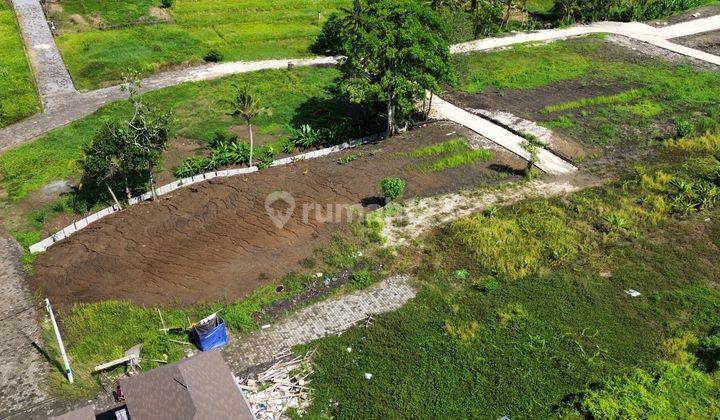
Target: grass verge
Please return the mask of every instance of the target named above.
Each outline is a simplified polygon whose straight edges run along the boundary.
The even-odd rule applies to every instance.
[[[40,103],[31,71],[26,57],[14,12],[6,0],[2,0],[0,4],[0,43],[3,47],[0,53],[0,128],[41,111]]]

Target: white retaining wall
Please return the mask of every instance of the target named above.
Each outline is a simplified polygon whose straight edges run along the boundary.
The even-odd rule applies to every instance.
[[[117,205],[113,205],[79,220],[37,243],[29,247],[29,251],[33,254],[43,252],[57,242],[86,227],[90,224],[120,210]],[[258,172],[258,166],[209,172],[175,181],[155,189],[157,196],[164,195],[181,188],[218,177],[228,177]],[[320,157],[334,153],[382,138],[382,134],[377,134],[350,141],[342,144],[289,157],[273,161],[271,167],[286,165],[298,161]],[[128,200],[128,204],[133,205],[148,200],[152,197],[152,192],[149,191],[141,195]]]

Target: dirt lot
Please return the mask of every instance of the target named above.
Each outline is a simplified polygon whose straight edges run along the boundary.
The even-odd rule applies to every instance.
[[[709,6],[704,6],[668,17],[664,19],[659,19],[648,23],[654,26],[659,27],[676,24],[693,20],[712,16],[720,14],[720,5],[707,5]]]
[[[715,55],[720,55],[720,31],[712,31],[686,37],[675,38],[670,41]]]
[[[114,299],[128,299],[140,304],[193,304],[203,301],[240,298],[257,286],[295,270],[300,271],[299,261],[313,256],[315,250],[328,242],[343,224],[318,222],[311,211],[309,220],[303,221],[303,205],[308,204],[353,204],[373,202],[380,179],[387,176],[399,176],[407,181],[405,197],[425,196],[491,183],[515,177],[524,164],[521,159],[501,149],[493,149],[494,158],[490,161],[429,173],[416,169],[423,161],[403,153],[416,148],[464,136],[472,143],[487,141],[454,124],[437,122],[385,141],[322,158],[264,170],[247,176],[214,180],[180,190],[153,203],[143,203],[100,221],[53,247],[38,257],[30,282],[34,288],[42,288],[56,304]],[[295,201],[295,210],[286,226],[280,230],[273,224],[265,209],[267,195],[279,190],[290,192]],[[361,156],[347,164],[338,164],[337,159],[350,155]],[[278,203],[272,205],[273,209],[284,211]]]

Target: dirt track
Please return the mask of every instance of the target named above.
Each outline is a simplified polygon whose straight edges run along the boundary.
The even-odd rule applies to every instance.
[[[315,250],[328,242],[341,225],[333,223],[321,223],[313,217],[306,223],[302,221],[303,203],[326,203],[357,204],[376,195],[379,180],[387,176],[398,176],[407,180],[406,197],[430,195],[497,181],[499,171],[522,168],[525,162],[507,152],[496,150],[493,161],[432,173],[423,173],[408,167],[418,162],[399,152],[469,134],[467,130],[449,123],[436,123],[387,141],[323,158],[265,170],[250,176],[215,180],[183,189],[154,203],[143,203],[96,223],[40,255],[30,282],[34,288],[41,287],[57,304],[108,299],[128,299],[141,304],[186,304],[242,297],[258,285],[300,268],[299,261],[312,256]],[[266,213],[265,202],[267,195],[278,189],[291,193],[296,202],[295,211],[284,229],[277,229]],[[365,155],[343,166],[337,163],[338,157],[361,153]]]

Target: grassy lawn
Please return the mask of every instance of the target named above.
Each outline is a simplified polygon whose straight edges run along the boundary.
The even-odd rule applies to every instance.
[[[716,99],[720,93],[720,72],[697,70],[685,65],[673,65],[659,59],[645,58],[639,60],[626,49],[603,41],[602,36],[553,42],[545,45],[520,45],[508,50],[455,56],[454,61],[460,80],[459,89],[467,93],[480,94],[494,88],[509,93],[524,90],[537,90],[539,96],[547,95],[564,86],[576,86],[576,98],[531,110],[531,118],[550,128],[556,128],[560,133],[592,145],[612,145],[624,141],[640,142],[675,136],[680,130],[682,135],[712,131],[717,127],[720,116],[720,104]],[[583,89],[587,84],[603,88],[624,87],[623,91],[606,95],[583,97]]]
[[[40,104],[33,78],[26,57],[14,12],[6,0],[1,0],[0,5],[0,43],[3,47],[0,53],[0,128],[41,111]]]
[[[428,413],[445,418],[556,417],[567,410],[593,414],[600,418],[656,415],[714,417],[718,416],[719,374],[697,369],[694,357],[698,339],[716,333],[720,323],[720,292],[715,281],[720,274],[716,256],[720,248],[720,211],[708,207],[700,214],[682,210],[689,191],[702,185],[717,187],[720,161],[707,155],[720,151],[720,135],[667,148],[653,167],[638,167],[633,175],[603,187],[583,191],[564,199],[527,200],[489,215],[479,214],[451,223],[423,241],[423,250],[400,252],[407,265],[416,268],[418,297],[400,310],[378,317],[370,328],[356,327],[341,335],[324,338],[306,347],[315,349],[314,400],[309,417],[358,418],[424,417]],[[652,409],[642,406],[646,391],[658,402]],[[643,293],[634,299],[623,291],[632,288]],[[695,186],[680,190],[684,182]]]
[[[129,68],[148,74],[169,66],[201,62],[210,51],[218,51],[226,61],[309,56],[307,48],[319,32],[324,21],[331,12],[350,3],[346,0],[315,0],[311,1],[287,0],[268,2],[257,0],[225,1],[203,0],[176,0],[169,9],[158,9],[159,4],[146,0],[125,1],[120,8],[113,2],[69,0],[61,3],[63,9],[51,8],[50,16],[60,25],[61,34],[56,41],[70,72],[79,88],[89,89],[107,82],[117,82],[122,72]]]

